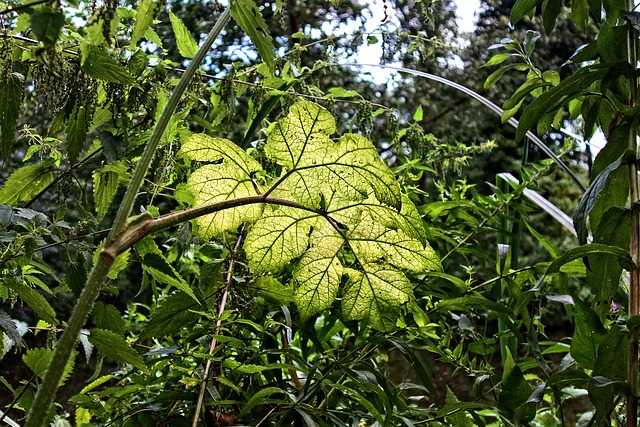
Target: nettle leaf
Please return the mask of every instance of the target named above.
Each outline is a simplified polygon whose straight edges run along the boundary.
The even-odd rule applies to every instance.
[[[275,64],[274,55],[275,48],[274,48],[271,35],[269,33],[269,28],[254,1],[250,0],[236,0],[231,2],[230,7],[230,11],[231,15],[236,22],[249,37],[257,49],[261,59],[269,68],[273,72]]]
[[[107,304],[103,302],[97,302],[93,308],[91,316],[93,321],[98,328],[112,331],[123,336],[126,328],[125,322],[122,315],[116,307],[110,304]]]
[[[12,74],[6,79],[0,79],[0,159],[6,159],[9,155],[13,145],[22,98],[22,91],[23,83],[21,78],[17,74]]]
[[[11,290],[25,303],[35,312],[37,316],[52,325],[58,324],[55,311],[43,295],[36,290],[28,286],[26,286],[13,280],[6,280],[3,284]]]
[[[187,189],[195,195],[194,204],[198,206],[235,198],[258,195],[252,181],[252,174],[262,170],[261,165],[231,141],[199,134],[191,136],[183,145],[179,154],[191,160],[215,163],[203,166],[194,172],[190,177],[187,183]],[[261,205],[249,205],[225,210],[200,217],[195,220],[197,226],[197,232],[201,238],[207,240],[225,231],[237,228],[245,221],[254,221],[260,217],[262,210]]]
[[[192,297],[183,292],[178,292],[163,300],[160,307],[153,313],[150,319],[146,324],[140,336],[140,341],[145,341],[151,338],[158,338],[175,335],[184,327],[195,322],[200,316],[192,311],[200,309],[200,305],[194,301]]]
[[[93,174],[93,191],[95,207],[97,215],[97,220],[101,221],[109,208],[117,191],[120,184],[125,184],[128,180],[129,176],[128,171],[128,167],[124,161],[120,161],[112,164],[108,164],[97,170]]]
[[[287,116],[269,126],[265,156],[282,167],[279,176],[274,178],[270,188],[258,189],[250,178],[262,169],[258,163],[230,141],[198,136],[187,141],[181,151],[184,157],[201,162],[217,162],[201,167],[191,175],[187,187],[194,193],[196,206],[230,198],[267,193],[271,198],[298,202],[300,206],[269,204],[250,213],[250,206],[238,208],[238,213],[213,214],[213,219],[199,220],[200,234],[205,237],[236,228],[243,222],[249,223],[244,246],[249,268],[256,275],[280,273],[284,270],[291,271],[291,283],[294,289],[293,298],[304,320],[332,306],[342,289],[342,309],[346,320],[361,320],[380,330],[390,330],[395,326],[400,313],[400,306],[412,298],[412,287],[401,269],[416,271],[441,270],[440,262],[434,251],[426,244],[425,233],[418,211],[408,197],[402,194],[394,175],[382,161],[372,143],[361,135],[347,134],[335,142],[328,137],[335,132],[335,122],[332,116],[320,106],[304,101],[293,104]]]
[[[137,9],[134,28],[132,34],[129,49],[133,50],[138,42],[144,35],[151,24],[160,7],[160,2],[149,0],[139,0]]]
[[[143,360],[133,348],[127,343],[123,337],[112,331],[95,328],[90,330],[89,341],[104,355],[122,363],[127,363],[148,374],[148,371]]]
[[[22,357],[23,361],[39,378],[43,378],[53,354],[53,349],[45,348],[31,348]],[[77,352],[73,351],[66,365],[59,383],[58,386],[63,385],[70,375],[75,365],[75,359]]]
[[[189,59],[194,57],[198,49],[198,45],[189,31],[182,21],[171,12],[170,13],[170,19],[173,30],[176,37],[176,41],[179,52],[182,56]]]
[[[6,180],[5,184],[0,190],[0,203],[12,206],[17,206],[22,202],[29,200],[36,195],[51,183],[54,178],[52,172],[47,169],[55,162],[49,159],[38,164],[25,166],[17,170]]]
[[[30,17],[31,28],[38,41],[43,42],[44,46],[48,48],[54,45],[58,39],[61,30],[65,22],[64,14],[60,11],[54,11],[50,6],[43,6],[31,14]]]
[[[129,73],[125,67],[114,59],[106,52],[93,45],[88,45],[84,48],[81,66],[87,74],[99,80],[111,83],[120,83],[128,85],[135,85],[135,80]]]

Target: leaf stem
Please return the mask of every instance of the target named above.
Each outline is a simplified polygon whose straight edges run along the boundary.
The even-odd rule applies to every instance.
[[[127,228],[128,217],[132,210],[138,192],[169,121],[185,91],[211,46],[230,18],[230,12],[228,8],[219,17],[211,31],[192,60],[184,74],[174,89],[154,129],[137,166],[130,185],[121,203],[105,246],[91,272],[69,320],[68,325],[56,346],[55,351],[46,373],[33,402],[25,426],[29,427],[42,427],[46,420],[62,375],[80,332],[99,294],[105,279],[115,259],[111,245],[121,240],[123,235],[128,236],[133,231]]]

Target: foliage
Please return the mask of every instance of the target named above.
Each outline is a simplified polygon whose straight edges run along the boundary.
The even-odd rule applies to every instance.
[[[587,138],[600,128],[608,140],[591,167],[591,184],[574,211],[576,242],[566,233],[571,250],[558,249],[552,226],[533,216],[551,204],[532,191],[561,185],[554,161],[529,162],[526,154],[517,166],[520,178],[480,187],[471,182],[482,172],[470,166],[490,156],[518,158],[500,135],[497,142],[463,144],[465,131],[488,126],[478,108],[461,109],[476,119],[457,125],[429,122],[441,106],[424,101],[434,93],[418,75],[378,87],[330,62],[333,56],[353,51],[349,39],[313,38],[302,21],[355,16],[362,10],[348,3],[304,9],[294,2],[231,1],[230,10],[202,13],[202,5],[140,0],[137,5],[95,4],[89,13],[73,4],[2,4],[7,30],[0,33],[0,132],[3,182],[0,191],[0,327],[3,331],[2,358],[26,369],[1,377],[4,421],[17,422],[30,412],[27,425],[239,425],[533,425],[612,424],[626,403],[628,424],[636,425],[637,371],[637,315],[637,218],[636,125],[635,48],[624,50],[637,18],[621,1],[573,2],[517,0],[511,10],[512,24],[536,27],[487,43],[485,26],[477,30],[478,49],[490,54],[484,69],[457,71],[445,65],[452,56],[453,10],[451,2],[419,2],[420,20],[408,1],[384,2],[398,12],[399,28],[380,33],[385,57],[479,84],[502,94],[503,122],[521,116],[516,139],[534,127],[540,133],[573,125]],[[596,38],[576,53],[568,69],[554,69],[536,53],[569,19],[582,31],[595,29]],[[577,148],[550,135],[548,151],[566,160]],[[205,57],[215,38],[223,33],[219,61]],[[632,278],[629,295],[625,295],[625,269]],[[569,167],[584,174],[586,166],[575,160]],[[378,44],[377,34],[367,34],[367,43]],[[204,39],[202,22],[213,29]],[[56,406],[47,410],[57,388]]]

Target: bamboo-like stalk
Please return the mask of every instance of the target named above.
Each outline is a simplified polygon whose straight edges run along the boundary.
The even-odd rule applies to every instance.
[[[197,52],[173,91],[152,133],[134,173],[131,183],[121,203],[105,246],[91,272],[69,320],[66,328],[56,346],[54,354],[30,409],[25,427],[41,427],[46,420],[55,396],[61,378],[82,328],[98,296],[109,271],[115,260],[113,245],[130,233],[128,226],[128,218],[133,208],[137,194],[155,154],[161,138],[165,131],[168,123],[191,80],[213,44],[230,18],[230,12],[228,8],[219,17],[211,31]]]
[[[634,207],[631,212],[630,241],[630,252],[632,263],[630,274],[629,297],[629,307],[628,311],[629,317],[636,316],[640,313],[639,306],[640,284],[640,211]],[[630,389],[627,401],[627,427],[636,427],[638,422],[637,416],[638,408],[638,339],[632,333],[629,338],[628,353],[627,380]],[[635,71],[637,67],[637,35],[633,25],[627,21],[628,45],[628,59],[632,69],[629,79],[630,90],[629,109],[633,109],[637,105],[638,87]],[[637,164],[629,161],[630,195],[631,206],[636,207],[640,199]],[[632,116],[628,136],[629,148],[633,153],[633,159],[637,158],[637,118]],[[635,6],[633,0],[626,0],[626,11],[633,11]]]

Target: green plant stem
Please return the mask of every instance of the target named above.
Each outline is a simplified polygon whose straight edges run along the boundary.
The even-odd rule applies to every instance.
[[[174,89],[154,129],[137,166],[131,183],[121,203],[105,246],[91,272],[69,320],[65,331],[57,344],[43,381],[31,406],[25,427],[41,427],[46,420],[65,367],[74,348],[81,329],[85,323],[110,269],[115,260],[113,253],[112,244],[131,234],[131,230],[126,225],[139,190],[169,121],[185,91],[211,46],[230,18],[230,12],[228,8],[219,17],[211,31],[192,60],[184,74]]]
[[[637,165],[635,161],[629,163],[630,193],[630,200],[632,208],[631,215],[630,238],[630,254],[632,261],[630,273],[629,298],[629,317],[636,316],[640,313],[639,307],[640,287],[640,214],[638,208],[638,201],[640,200]],[[628,353],[627,381],[630,389],[627,404],[627,427],[634,427],[638,425],[637,413],[638,409],[638,339],[632,334],[629,340]],[[629,82],[630,88],[629,109],[631,110],[637,106],[638,86],[635,71],[637,67],[637,35],[633,26],[627,21],[628,45],[628,59],[633,70],[630,74]],[[637,158],[637,120],[635,116],[631,119],[628,136],[629,142],[628,148],[634,153],[633,158]],[[626,5],[627,11],[634,11],[634,0],[627,0]]]

